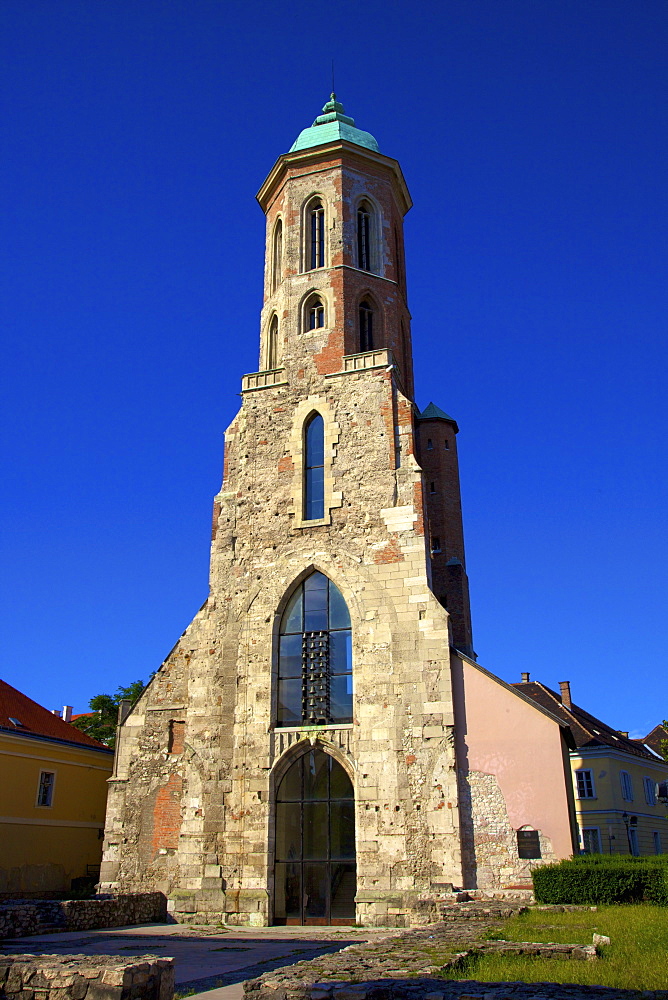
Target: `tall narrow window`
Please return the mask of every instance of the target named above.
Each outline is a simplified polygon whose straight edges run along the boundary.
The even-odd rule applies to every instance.
[[[620,780],[622,796],[623,800],[628,801],[633,801],[633,789],[631,775],[625,771],[620,771]]]
[[[367,352],[373,350],[373,311],[369,302],[365,300],[360,304],[359,311],[359,330],[360,352]]]
[[[325,323],[325,312],[323,302],[319,297],[315,297],[308,303],[308,315],[307,319],[308,325],[308,329],[312,330],[324,327]]]
[[[268,333],[267,352],[267,362],[266,366],[269,370],[277,368],[278,363],[278,317],[274,315],[271,321]]]
[[[41,771],[40,776],[37,799],[37,806],[51,807],[53,799],[53,791],[55,783],[55,772]]]
[[[314,269],[324,267],[325,263],[325,224],[324,209],[321,202],[317,201],[310,207],[310,244],[309,265],[308,269]]]
[[[364,202],[358,210],[357,217],[357,234],[358,268],[368,271],[372,271],[371,258],[371,213],[368,205]]]
[[[324,518],[324,422],[322,417],[319,413],[315,413],[305,426],[304,455],[304,519],[309,521]]]
[[[276,224],[273,241],[272,266],[272,292],[276,290],[282,279],[283,234],[282,231],[282,221],[279,219]]]
[[[320,572],[314,572],[299,585],[290,599],[281,621],[279,655],[277,726],[285,726],[348,723],[352,721],[352,648],[350,616],[343,596],[335,585]]]

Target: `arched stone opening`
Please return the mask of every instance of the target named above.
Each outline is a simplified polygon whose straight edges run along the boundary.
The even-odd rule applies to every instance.
[[[355,808],[353,784],[344,766],[317,745],[310,747],[290,765],[276,786],[275,813],[274,924],[346,925],[355,924],[356,868],[355,841]]]

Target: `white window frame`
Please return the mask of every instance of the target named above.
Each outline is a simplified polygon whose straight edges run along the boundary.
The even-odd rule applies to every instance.
[[[632,779],[630,773],[622,769],[619,773],[622,799],[627,802],[633,802],[634,800]]]
[[[576,784],[576,790],[578,799],[592,799],[596,798],[596,793],[592,769],[588,768],[579,768],[575,770]],[[582,789],[581,787],[580,776],[582,776]],[[587,781],[589,785],[589,792],[587,789]]]
[[[600,828],[596,827],[584,827],[582,830],[582,848],[585,853],[602,853],[602,845]],[[593,833],[596,844],[597,850],[587,850],[587,834],[591,836]]]
[[[656,782],[650,776],[644,776],[643,781],[644,791],[646,804],[650,806],[656,806]]]
[[[35,804],[37,808],[51,808],[53,804],[57,771],[44,769],[40,771]],[[44,802],[40,801],[42,797],[43,779],[45,775],[51,775],[51,780],[48,786],[49,795],[48,802]]]

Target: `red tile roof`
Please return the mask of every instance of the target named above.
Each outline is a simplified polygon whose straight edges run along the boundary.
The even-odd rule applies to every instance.
[[[607,746],[645,758],[657,759],[637,741],[630,739],[573,703],[570,709],[563,705],[560,695],[539,682],[525,681],[511,685],[554,714],[563,719],[569,724],[577,748]]]
[[[109,751],[102,743],[77,729],[50,712],[5,682],[0,679],[0,731],[7,730],[15,734],[23,734],[29,736],[39,736]],[[16,720],[21,725],[16,725],[12,720]]]

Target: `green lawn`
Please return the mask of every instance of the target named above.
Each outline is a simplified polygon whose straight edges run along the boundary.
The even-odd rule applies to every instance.
[[[648,905],[598,906],[596,911],[585,910],[567,913],[534,910],[511,919],[492,937],[515,941],[528,941],[591,944],[593,932],[611,937],[611,944],[601,949],[601,957],[596,961],[518,958],[487,956],[472,960],[460,971],[445,976],[452,979],[475,979],[485,982],[508,981],[572,983],[634,989],[668,989],[668,908]]]

